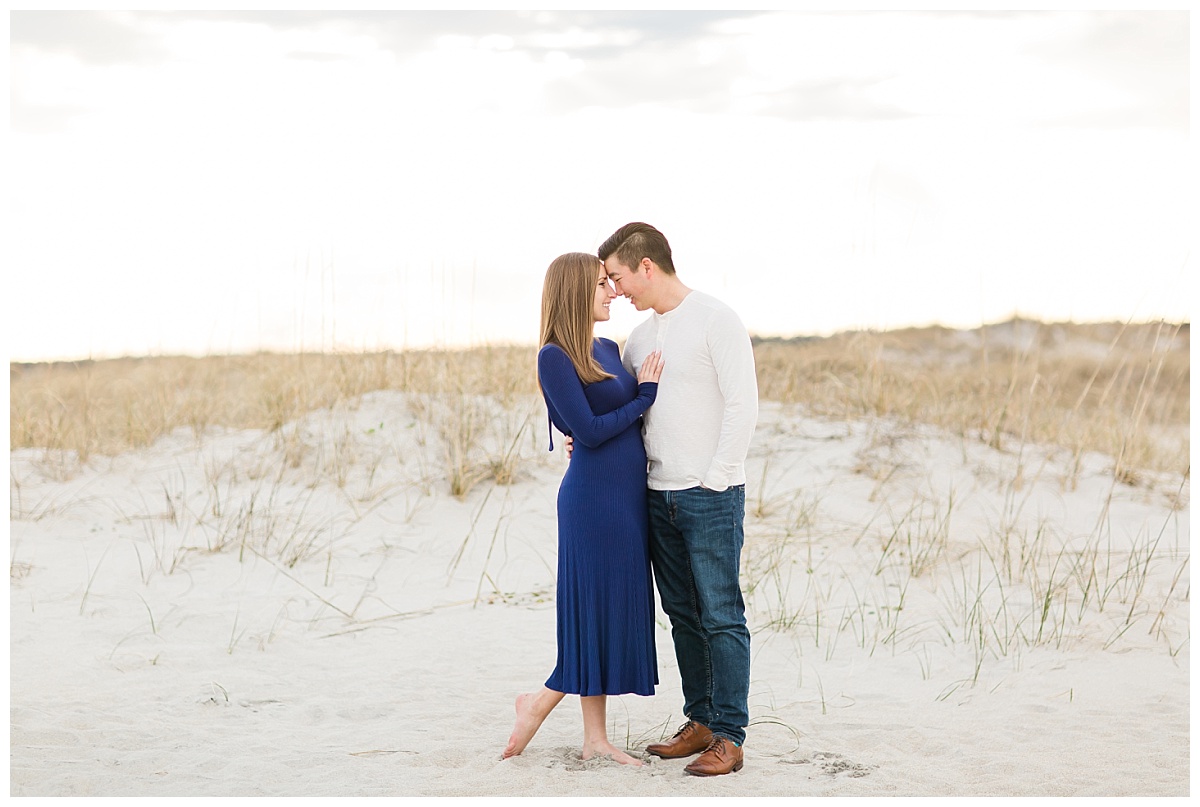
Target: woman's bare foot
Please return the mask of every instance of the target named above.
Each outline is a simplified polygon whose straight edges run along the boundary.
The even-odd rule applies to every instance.
[[[639,767],[644,766],[642,761],[613,746],[610,742],[605,741],[591,745],[585,744],[582,751],[582,759],[587,760],[598,757],[609,756],[617,763]]]
[[[547,716],[561,698],[561,694],[547,706],[545,697],[539,698],[539,693],[526,693],[517,696],[515,704],[516,718],[513,730],[502,756],[506,758],[521,754],[536,733]]]

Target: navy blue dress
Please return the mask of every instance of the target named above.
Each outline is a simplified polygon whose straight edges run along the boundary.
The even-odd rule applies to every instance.
[[[559,491],[557,503],[559,542],[557,594],[557,666],[544,686],[555,691],[586,696],[626,694],[652,695],[658,682],[653,627],[653,599],[648,549],[647,466],[641,431],[641,414],[655,401],[657,383],[639,384],[622,366],[617,344],[602,338],[593,343],[593,355],[612,378],[584,386],[567,355],[557,345],[545,345],[538,355],[538,374],[551,421],[561,431],[574,437],[573,453]]]

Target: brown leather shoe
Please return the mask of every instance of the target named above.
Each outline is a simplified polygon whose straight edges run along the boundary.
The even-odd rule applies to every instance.
[[[668,742],[651,744],[647,746],[646,751],[661,758],[668,759],[687,757],[707,749],[712,741],[712,733],[707,727],[695,721],[689,721],[678,729],[676,734]]]
[[[706,776],[720,775],[738,771],[743,767],[743,752],[742,747],[725,737],[716,736],[705,751],[695,760],[684,768],[686,772],[693,775]]]

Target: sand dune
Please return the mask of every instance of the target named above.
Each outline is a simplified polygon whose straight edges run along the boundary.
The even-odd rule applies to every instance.
[[[279,433],[211,430],[198,441],[187,430],[113,458],[93,457],[80,469],[39,449],[13,451],[10,476],[11,794],[16,795],[844,795],[1175,796],[1189,794],[1189,480],[1148,474],[1136,488],[1114,481],[1111,458],[1086,454],[1079,469],[1051,447],[1023,446],[1003,451],[931,429],[877,420],[848,423],[808,417],[799,409],[766,403],[752,450],[743,574],[753,638],[751,716],[744,771],[712,780],[684,776],[685,760],[654,760],[640,771],[580,757],[578,700],[568,697],[521,756],[501,762],[516,693],[540,686],[554,660],[555,494],[566,458],[546,452],[544,425],[521,437],[515,484],[479,483],[462,501],[449,495],[442,447],[404,393],[380,392],[291,424]],[[659,694],[609,700],[610,736],[635,751],[674,730],[682,701],[665,617],[659,612]]]

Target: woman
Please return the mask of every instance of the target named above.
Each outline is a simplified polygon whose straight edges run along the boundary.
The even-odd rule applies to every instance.
[[[594,322],[609,320],[609,305],[616,295],[599,260],[593,255],[571,252],[554,260],[547,270],[543,292],[538,378],[552,423],[562,432],[573,436],[575,447],[558,494],[559,546],[557,597],[557,666],[540,691],[521,695],[516,700],[517,719],[503,758],[521,754],[551,710],[569,693],[580,695],[584,723],[583,760],[606,755],[623,764],[642,765],[640,761],[610,744],[606,731],[606,696],[628,693],[652,695],[657,679],[648,542],[646,458],[641,435],[641,415],[654,401],[663,364],[658,352],[646,357],[636,380],[623,368],[616,343],[593,337]]]

